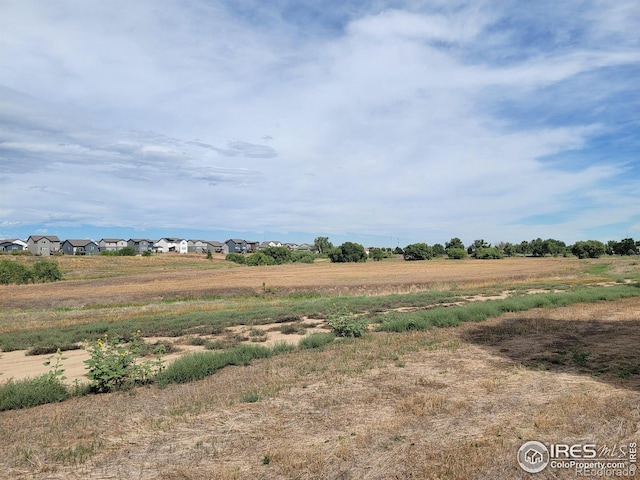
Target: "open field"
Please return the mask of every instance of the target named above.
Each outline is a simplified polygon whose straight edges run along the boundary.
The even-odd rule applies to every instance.
[[[612,301],[507,313],[489,320],[452,327],[400,333],[372,332],[359,339],[339,339],[322,349],[300,350],[253,362],[245,367],[228,367],[201,381],[180,385],[142,387],[129,392],[87,396],[25,410],[0,412],[0,478],[282,479],[503,478],[575,478],[575,471],[548,470],[532,476],[517,466],[516,451],[527,439],[553,443],[594,443],[610,445],[640,441],[640,297]],[[91,278],[94,273],[75,271],[86,280],[69,280],[54,284],[2,287],[0,333],[28,331],[96,321],[108,311],[114,324],[133,318],[149,320],[149,311],[160,318],[191,314],[235,313],[270,307],[287,311],[322,310],[324,302],[344,302],[370,310],[377,298],[392,299],[384,308],[405,311],[422,308],[420,302],[469,300],[469,295],[504,295],[542,290],[565,290],[577,286],[616,281],[638,282],[640,269],[633,259],[604,259],[596,261],[545,258],[490,261],[381,262],[356,265],[313,264],[261,268],[170,264],[146,273],[126,265],[118,275]],[[417,297],[420,291],[435,295]]]

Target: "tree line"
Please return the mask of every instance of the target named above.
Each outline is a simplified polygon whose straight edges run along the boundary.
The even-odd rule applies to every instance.
[[[446,257],[450,259],[461,259],[469,257],[479,259],[500,259],[505,257],[522,256],[542,257],[549,256],[568,256],[573,255],[579,258],[596,258],[606,255],[637,255],[640,242],[630,238],[626,238],[620,241],[613,240],[606,243],[596,240],[579,241],[569,246],[563,241],[550,238],[545,240],[539,238],[518,243],[502,242],[492,245],[483,239],[475,240],[466,247],[459,237],[454,237],[444,244],[412,243],[403,248],[397,247],[395,249],[371,247],[368,252],[360,243],[347,242],[335,247],[328,237],[317,237],[314,241],[314,252],[291,252],[287,247],[270,247],[248,256],[236,254],[229,254],[226,259],[240,263],[251,265],[269,265],[296,262],[312,263],[317,256],[328,258],[334,263],[357,262],[364,262],[370,259],[377,261],[401,254],[406,261],[425,260],[440,257]]]

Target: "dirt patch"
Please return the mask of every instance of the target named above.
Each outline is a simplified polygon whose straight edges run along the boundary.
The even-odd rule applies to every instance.
[[[160,343],[173,346],[176,351],[162,357],[165,362],[169,363],[186,354],[197,351],[204,351],[206,347],[205,343],[211,343],[220,342],[231,336],[235,344],[244,343],[258,343],[262,345],[269,346],[279,343],[297,344],[304,336],[319,332],[326,332],[331,329],[324,320],[303,318],[298,322],[288,322],[265,324],[254,326],[240,325],[226,328],[224,333],[216,335],[207,335],[197,337],[204,343],[200,345],[193,345],[194,336],[190,335],[177,337],[152,337],[144,338],[145,342],[152,345]],[[25,350],[8,352],[0,352],[0,385],[10,379],[19,380],[38,376],[50,371],[50,366],[43,365],[52,355],[27,355]],[[62,366],[66,378],[65,383],[72,385],[75,381],[87,382],[85,360],[89,359],[89,353],[83,349],[62,352],[63,356]],[[298,326],[289,333],[283,333],[287,326]]]

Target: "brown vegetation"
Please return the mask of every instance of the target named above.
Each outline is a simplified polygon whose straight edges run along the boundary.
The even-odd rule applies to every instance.
[[[288,478],[309,479],[474,479],[576,478],[574,471],[550,470],[531,476],[517,466],[516,451],[525,440],[572,443],[591,442],[610,445],[640,440],[640,382],[631,367],[640,365],[637,341],[640,336],[640,298],[505,315],[484,322],[452,328],[400,334],[377,333],[340,341],[320,351],[301,351],[257,361],[247,367],[230,367],[200,382],[164,388],[147,387],[128,392],[84,397],[22,411],[0,412],[0,469],[7,478],[278,479]],[[580,279],[578,263],[565,259],[523,259],[494,262],[435,262],[295,266],[199,272],[239,289],[262,289],[262,283],[281,289],[316,288],[337,291],[392,291],[465,282],[469,285],[509,284],[546,278]],[[158,280],[167,290],[136,292],[141,301],[178,292],[164,276]],[[167,272],[169,278],[183,277],[182,287],[196,288],[198,274],[191,272]],[[11,308],[28,305],[26,292]],[[138,284],[129,276],[119,286]]]

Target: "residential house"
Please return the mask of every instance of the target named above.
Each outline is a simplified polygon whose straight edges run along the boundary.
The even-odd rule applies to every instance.
[[[188,253],[188,241],[186,240],[175,238],[163,238],[156,242],[153,246],[155,251],[163,253],[174,252],[178,252],[182,254]]]
[[[75,239],[69,239],[62,242],[61,248],[62,252],[67,255],[97,255],[99,252],[99,245],[91,240],[81,239],[83,240]]]
[[[312,251],[314,250],[314,246],[307,243],[303,243],[303,244],[298,245],[297,250],[300,251]]]
[[[228,253],[232,253],[243,254],[247,253],[247,241],[240,239],[230,239],[225,242],[228,250],[227,254]]]
[[[279,247],[284,245],[281,242],[277,241],[264,241],[259,244],[259,249],[264,249],[270,247]]]
[[[7,239],[5,240],[0,240],[0,252],[5,252],[10,253],[16,251],[20,251],[27,250],[28,244],[22,240],[16,239]]]
[[[207,251],[209,246],[208,246],[207,242],[206,242],[202,240],[188,240],[188,252],[203,253]]]
[[[128,246],[128,242],[124,239],[108,238],[102,238],[98,243],[100,251],[117,251]]]
[[[60,246],[61,247],[59,238],[56,236],[36,236],[32,235],[27,239],[28,249],[32,254],[39,255],[49,255],[60,250]]]
[[[143,239],[137,238],[135,239],[130,239],[126,242],[128,247],[134,248],[139,255],[145,252],[151,252],[153,249],[154,241],[149,239]]]
[[[259,249],[259,242],[255,241],[247,241],[247,252],[252,253],[254,253],[258,251]]]
[[[207,249],[213,253],[228,253],[228,251],[224,252],[225,248],[229,249],[227,245],[223,243],[215,241],[208,241],[207,244]]]

